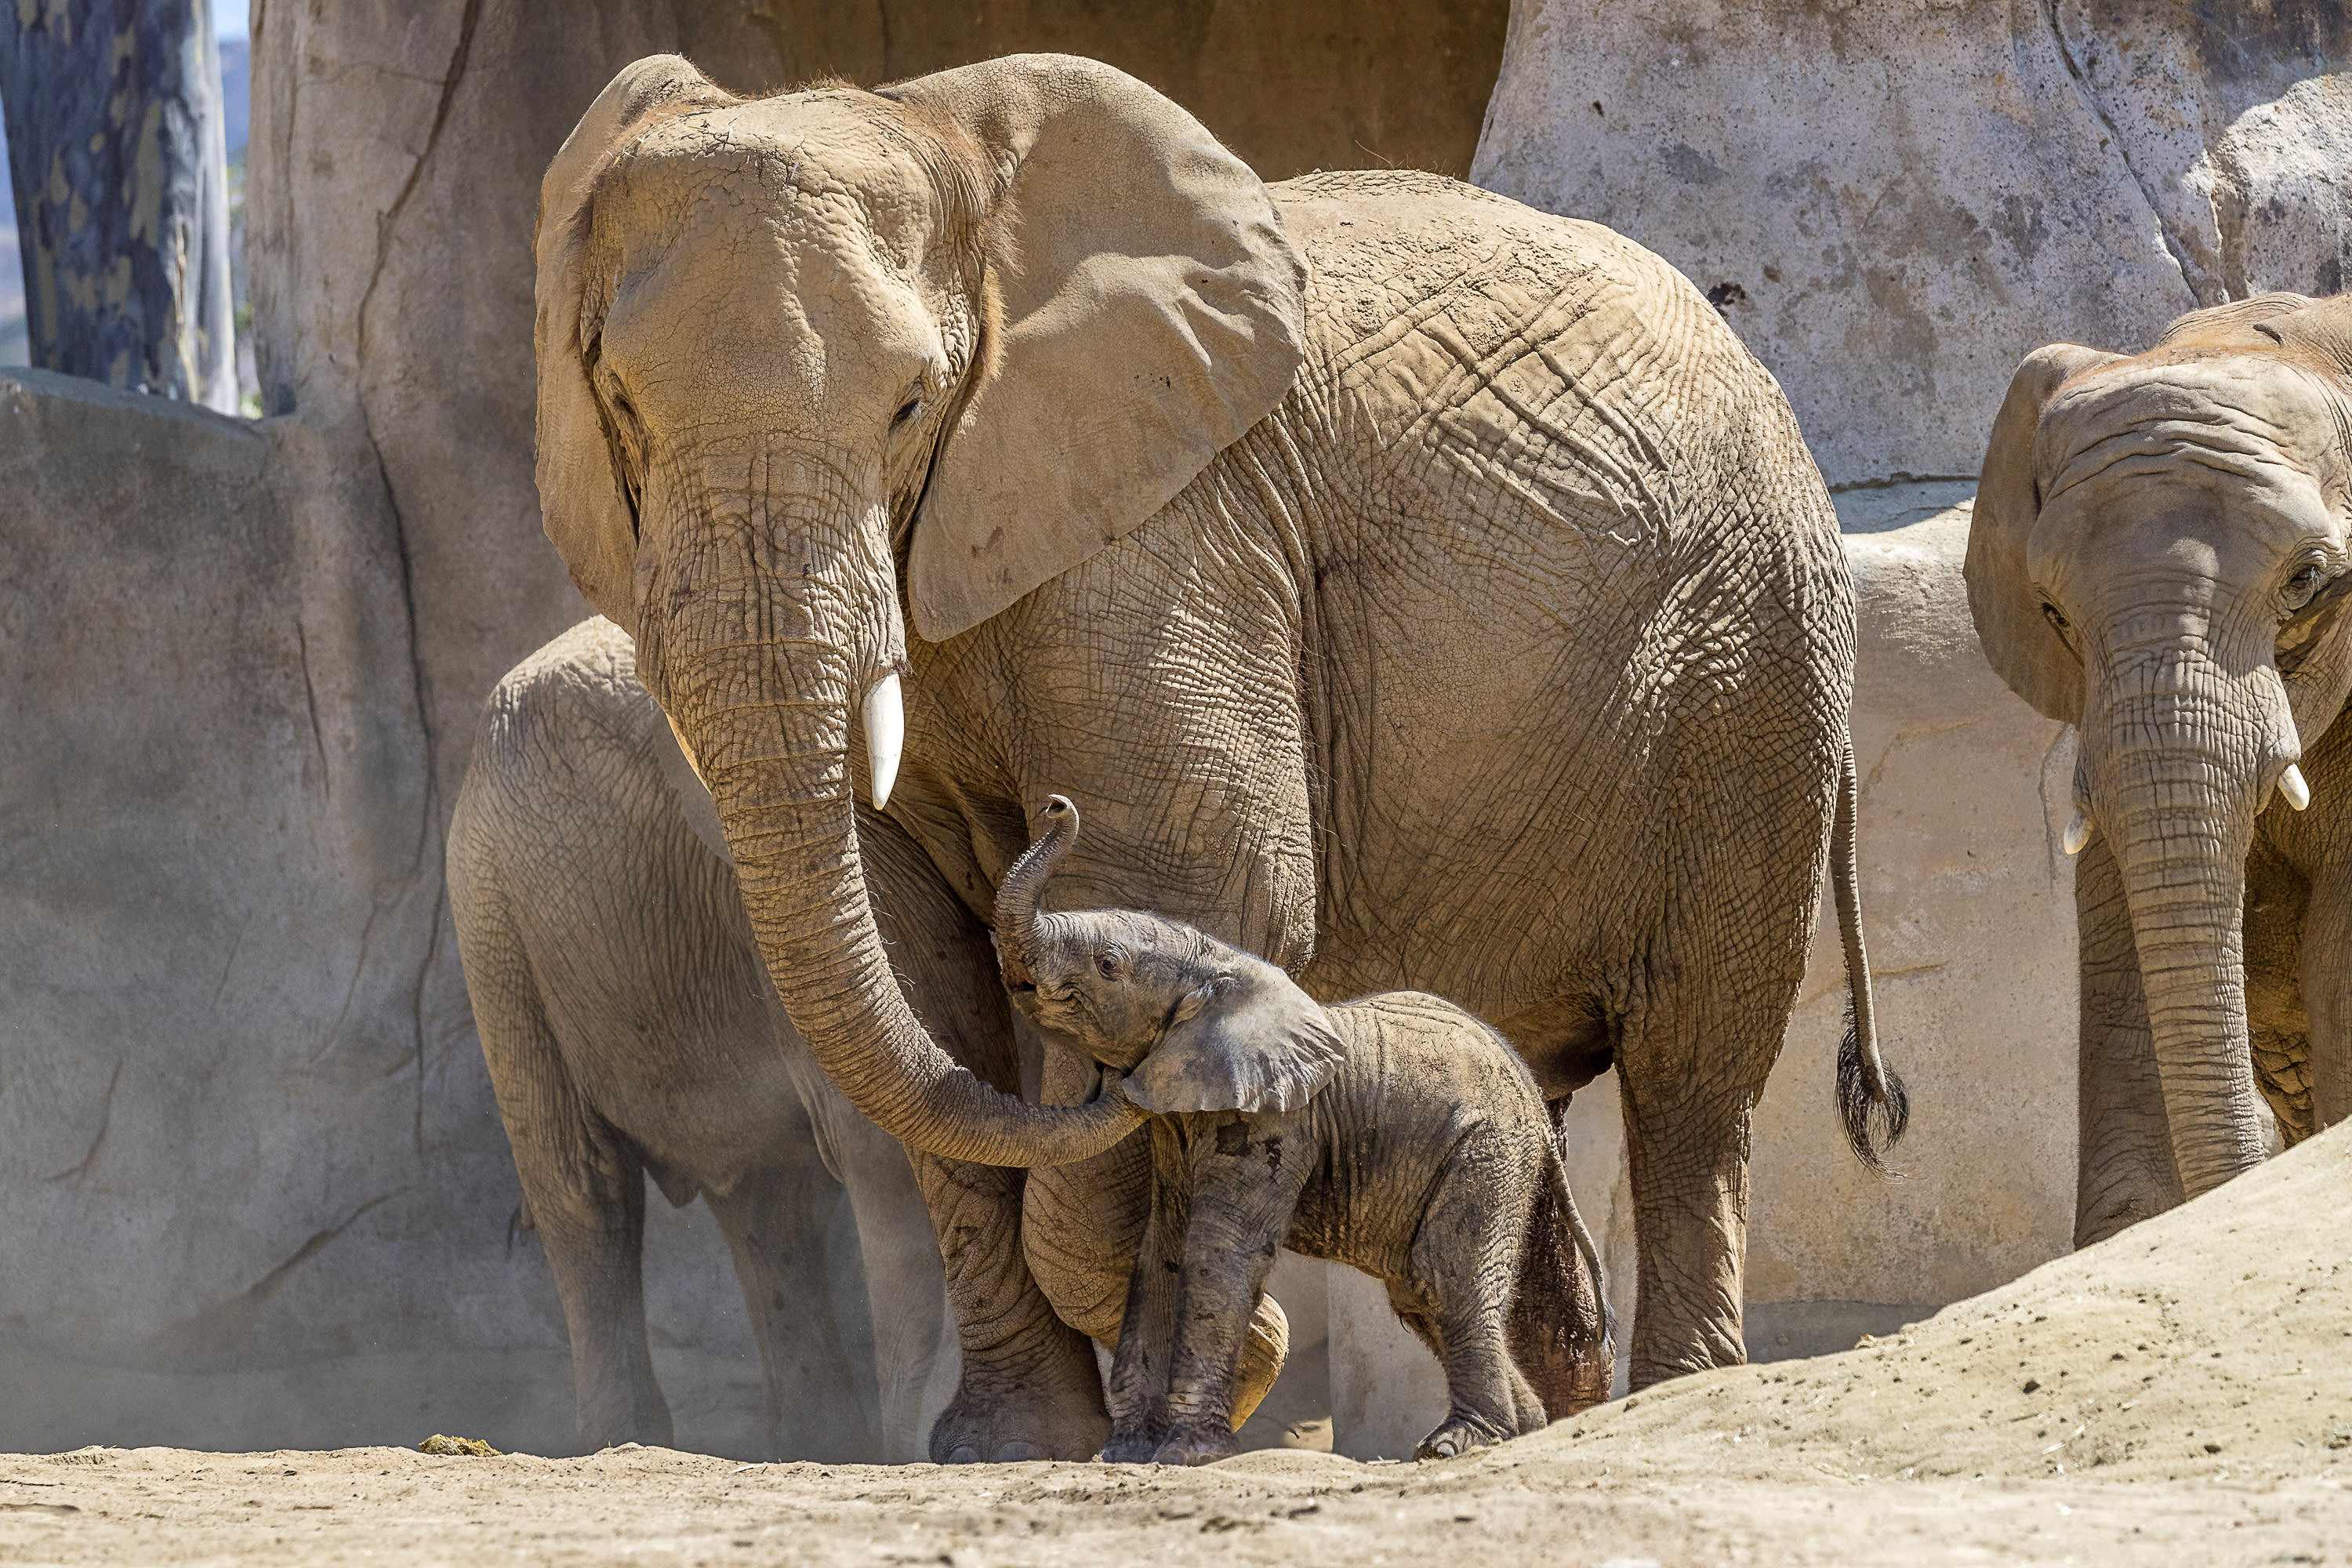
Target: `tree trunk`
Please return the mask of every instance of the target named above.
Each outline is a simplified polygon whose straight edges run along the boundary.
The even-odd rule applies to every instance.
[[[186,400],[232,415],[237,406],[229,266],[225,140],[218,54],[208,5],[197,0],[21,0],[0,9],[0,87],[20,233],[31,363],[43,368]]]

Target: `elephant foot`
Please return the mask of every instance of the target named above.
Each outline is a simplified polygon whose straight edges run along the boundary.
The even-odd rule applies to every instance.
[[[1489,1423],[1457,1415],[1453,1416],[1423,1438],[1414,1453],[1416,1460],[1452,1458],[1501,1441],[1509,1434],[1498,1430]]]
[[[1150,1457],[1155,1463],[1192,1466],[1206,1465],[1233,1456],[1240,1451],[1239,1444],[1231,1429],[1218,1427],[1176,1429]]]
[[[1104,1463],[1153,1463],[1164,1440],[1160,1433],[1149,1430],[1123,1430],[1115,1426],[1109,1439],[1096,1457]]]
[[[1110,1429],[1090,1343],[1071,1331],[1057,1336],[1056,1352],[1039,1363],[1009,1368],[976,1364],[968,1352],[961,1387],[933,1426],[929,1447],[933,1462],[943,1464],[1089,1458],[1103,1448]]]

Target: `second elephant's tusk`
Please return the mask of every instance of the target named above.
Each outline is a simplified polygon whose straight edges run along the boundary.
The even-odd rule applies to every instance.
[[[2307,808],[2311,798],[2310,790],[2297,765],[2290,763],[2279,778],[2279,789],[2292,808],[2299,812]]]
[[[2078,854],[2087,841],[2090,830],[2090,824],[2084,812],[2077,808],[2063,830],[2062,840],[2063,850],[2069,858]]]
[[[903,751],[905,728],[899,676],[892,672],[875,683],[865,697],[862,714],[867,746],[873,805],[878,809],[887,805],[896,779]]]

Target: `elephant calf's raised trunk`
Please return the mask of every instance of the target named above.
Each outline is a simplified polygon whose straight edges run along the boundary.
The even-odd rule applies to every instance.
[[[1000,887],[995,905],[996,933],[1000,960],[1006,984],[1017,990],[1034,987],[1033,962],[1042,941],[1042,921],[1039,907],[1045,886],[1077,837],[1080,816],[1072,802],[1059,795],[1050,797],[1043,814],[1046,831],[1011,868]]]

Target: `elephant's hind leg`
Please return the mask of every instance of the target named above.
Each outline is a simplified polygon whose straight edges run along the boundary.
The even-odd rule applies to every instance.
[[[463,954],[480,1039],[529,1211],[546,1254],[564,1312],[573,1363],[578,1436],[590,1451],[632,1441],[667,1447],[674,1436],[670,1413],[654,1375],[646,1330],[641,1269],[645,1194],[643,1163],[635,1145],[584,1102],[567,1068],[501,894],[479,877],[452,877]]]
[[[730,1248],[760,1353],[771,1443],[777,1458],[838,1462],[877,1462],[883,1458],[873,1418],[877,1397],[870,1373],[851,1363],[835,1312],[825,1244],[828,1227],[843,1189],[814,1162],[762,1168],[746,1176],[730,1194],[705,1194]]]
[[[1440,1361],[1448,1386],[1448,1415],[1418,1445],[1416,1458],[1445,1458],[1510,1438],[1542,1424],[1541,1401],[1515,1366],[1508,1349],[1507,1310],[1530,1194],[1496,1190],[1492,1174],[1511,1167],[1505,1158],[1474,1155],[1455,1160],[1421,1218],[1408,1258],[1409,1277],[1403,1291],[1391,1285],[1391,1301]]]
[[[1702,752],[1683,761],[1684,790],[1671,839],[1662,847],[1660,924],[1635,956],[1618,1005],[1618,1066],[1638,1248],[1638,1297],[1631,1348],[1631,1387],[1745,1361],[1742,1290],[1752,1112],[1781,1047],[1811,946],[1843,739],[1811,748],[1757,740],[1749,752]]]

